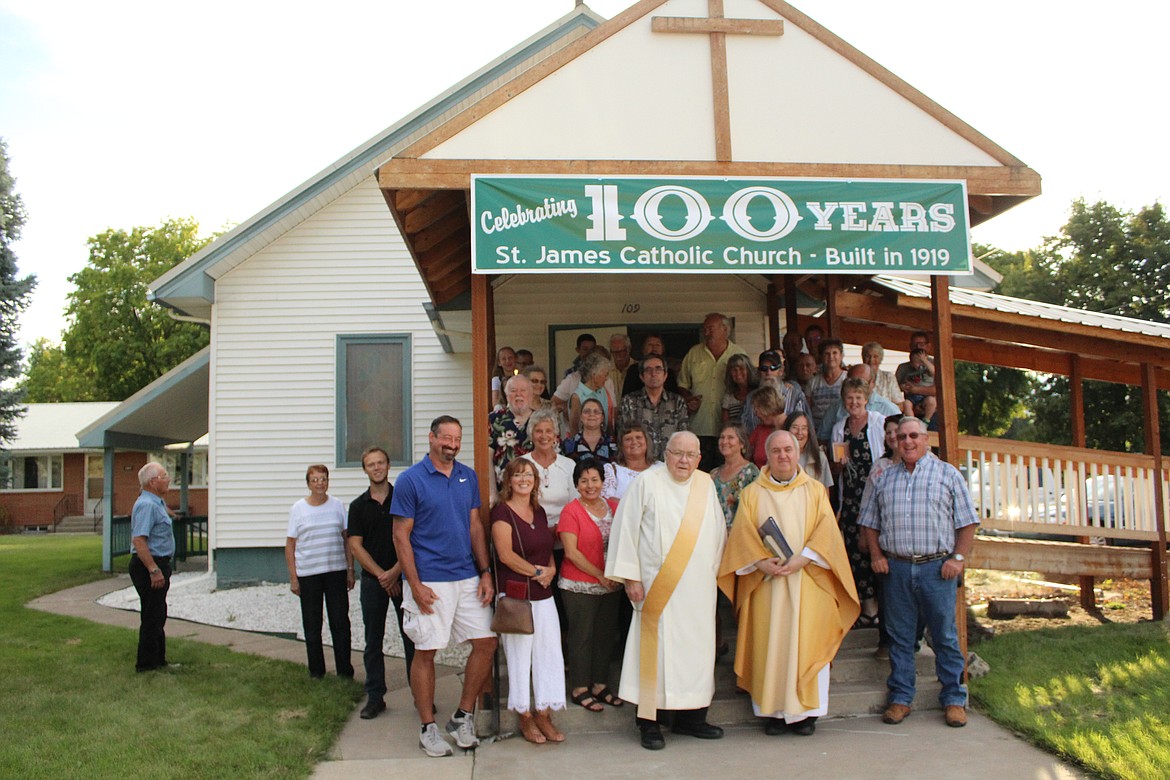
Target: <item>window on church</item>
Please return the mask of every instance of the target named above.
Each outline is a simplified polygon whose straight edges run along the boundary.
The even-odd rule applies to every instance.
[[[360,466],[362,451],[371,446],[379,446],[388,451],[392,465],[409,464],[411,453],[410,428],[410,339],[409,335],[370,334],[341,336],[338,340],[337,419],[337,466]]]

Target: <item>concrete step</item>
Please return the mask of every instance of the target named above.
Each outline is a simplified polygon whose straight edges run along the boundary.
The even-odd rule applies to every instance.
[[[832,664],[828,718],[853,717],[883,712],[887,703],[886,680],[889,674],[889,662],[873,659],[873,652],[877,645],[877,630],[866,629],[849,632]],[[734,651],[716,662],[715,675],[716,693],[709,712],[709,721],[724,726],[753,725],[756,721],[749,696],[737,692],[733,667]],[[556,714],[556,722],[576,733],[621,731],[631,728],[635,708],[631,703],[619,708],[607,707],[601,712],[595,713],[569,702],[565,712]],[[935,677],[933,652],[925,645],[915,658],[918,672],[914,709],[938,710],[940,686]],[[517,724],[516,715],[506,710],[508,685],[506,665],[501,658],[501,732],[515,731]],[[490,712],[480,711],[476,724],[485,731],[490,729]],[[614,663],[610,679],[616,681],[620,675],[620,664]],[[615,681],[610,687],[617,693]]]
[[[100,518],[95,525],[93,517],[86,515],[65,516],[57,525],[55,529],[56,533],[97,533],[101,531],[102,524]]]

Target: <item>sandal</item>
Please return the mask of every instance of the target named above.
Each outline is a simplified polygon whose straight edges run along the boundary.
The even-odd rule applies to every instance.
[[[608,687],[604,686],[598,691],[592,692],[591,695],[594,699],[612,707],[623,707],[624,701],[614,695]]]
[[[602,712],[604,708],[597,700],[587,687],[585,690],[577,694],[571,695],[572,702],[591,712]]]
[[[879,621],[878,614],[868,615],[863,614],[858,617],[853,626],[853,628],[858,629],[873,628],[877,626]]]
[[[520,713],[519,718],[519,727],[522,735],[525,740],[535,744],[544,744],[547,740],[535,722],[532,713]]]

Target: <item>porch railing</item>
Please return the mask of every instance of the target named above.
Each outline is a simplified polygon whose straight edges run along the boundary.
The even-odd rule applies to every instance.
[[[961,464],[985,530],[1025,534],[1107,538],[1151,542],[1158,539],[1155,480],[1161,479],[1165,487],[1170,479],[1170,470],[1155,475],[1153,456],[967,436],[959,436]],[[1163,487],[1163,518],[1170,517],[1170,489]]]
[[[79,495],[70,493],[66,493],[60,498],[55,505],[52,512],[52,528],[55,530],[58,525],[65,517],[81,514],[81,500]]]

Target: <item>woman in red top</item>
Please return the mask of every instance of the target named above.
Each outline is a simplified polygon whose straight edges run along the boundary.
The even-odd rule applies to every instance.
[[[499,639],[506,658],[509,678],[508,708],[518,713],[521,732],[526,740],[536,743],[564,741],[565,737],[552,723],[551,710],[565,708],[565,683],[559,619],[550,586],[556,571],[553,556],[553,534],[548,525],[546,513],[540,505],[537,470],[531,461],[519,457],[509,463],[503,474],[499,500],[491,512],[495,567],[500,595],[531,599],[534,630],[532,634],[502,634]],[[536,713],[534,718],[530,695],[530,678]]]
[[[562,509],[558,532],[564,548],[564,560],[558,584],[562,595],[568,626],[566,647],[571,701],[593,712],[601,712],[603,703],[617,707],[624,703],[607,688],[609,666],[618,629],[618,616],[623,593],[620,585],[604,576],[605,554],[617,500],[601,498],[603,476],[601,464],[592,458],[579,462],[574,471],[574,482],[580,496]]]

